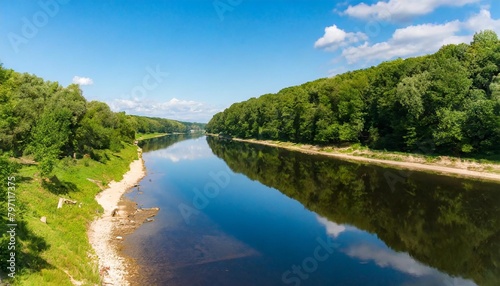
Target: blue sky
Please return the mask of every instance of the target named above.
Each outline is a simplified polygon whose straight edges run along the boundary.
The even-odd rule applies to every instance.
[[[45,0],[0,0],[0,60],[6,68],[35,74],[47,80],[56,81],[65,86],[73,82],[79,83],[87,99],[105,101],[116,111],[190,121],[207,122],[213,114],[234,103],[267,93],[274,93],[286,87],[360,68],[368,67],[390,59],[433,53],[443,44],[469,42],[476,31],[491,29],[500,34],[500,0],[356,0],[346,1],[304,0],[172,0],[167,1]]]

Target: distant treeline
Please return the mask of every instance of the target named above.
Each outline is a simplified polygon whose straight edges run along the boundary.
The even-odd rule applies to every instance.
[[[190,130],[199,131],[204,130],[206,124],[201,123],[181,122],[168,119],[160,118],[155,118],[140,116],[131,115],[131,120],[135,120],[136,131],[139,133],[184,133],[192,131]]]
[[[239,103],[234,104],[223,112],[216,114],[207,125],[207,131],[213,133],[224,133],[238,137],[322,144],[361,143],[373,148],[414,152],[459,154],[498,154],[500,150],[500,58],[500,42],[494,31],[483,31],[475,35],[471,44],[447,45],[434,54],[405,60],[400,59],[384,63],[367,69],[350,72],[330,78],[321,79],[301,85],[284,89],[276,94],[268,94]]]
[[[204,136],[204,134],[200,132],[196,132],[192,133],[182,134],[178,134],[167,136],[161,136],[153,138],[146,140],[141,140],[138,145],[142,148],[143,152],[149,152],[153,151],[167,148],[178,142],[185,141],[183,140],[198,138]]]
[[[4,68],[0,64],[0,155],[5,154],[12,156],[33,155],[35,160],[39,162],[44,166],[46,171],[50,171],[56,159],[66,156],[82,156],[86,154],[99,160],[99,150],[109,149],[113,151],[120,151],[124,143],[133,143],[136,132],[143,133],[159,132],[168,133],[178,132],[184,133],[194,129],[203,129],[203,124],[189,123],[182,123],[174,120],[127,115],[123,112],[113,112],[106,103],[95,101],[88,102],[83,96],[80,87],[74,84],[64,87],[55,82],[46,81],[31,74],[23,74]]]

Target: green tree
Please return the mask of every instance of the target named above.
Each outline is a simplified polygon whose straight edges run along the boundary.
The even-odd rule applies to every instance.
[[[462,127],[465,121],[466,116],[465,112],[452,110],[444,108],[437,111],[438,123],[436,130],[434,133],[434,138],[437,146],[440,146],[450,148],[456,153],[458,152],[457,148],[461,147],[462,140],[464,139]]]
[[[474,87],[480,89],[485,90],[489,95],[489,86],[494,76],[500,72],[500,42],[496,33],[490,30],[486,30],[475,34],[468,53],[468,67],[471,73],[471,79],[472,77]]]
[[[65,108],[63,108],[44,112],[34,128],[32,135],[31,143],[26,150],[26,152],[34,155],[35,160],[39,162],[39,168],[43,176],[48,176],[52,171],[56,161],[62,153],[62,148],[68,143],[71,130],[70,130],[72,115],[71,111]]]

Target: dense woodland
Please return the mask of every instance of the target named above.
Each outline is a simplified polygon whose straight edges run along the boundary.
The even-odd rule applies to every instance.
[[[155,118],[140,116],[130,115],[131,119],[135,125],[136,131],[139,133],[185,133],[192,130],[197,131],[204,130],[206,124],[200,123],[196,123],[176,121],[168,119],[160,118]]]
[[[276,94],[268,94],[233,105],[224,111],[215,115],[207,125],[207,131],[213,133],[223,133],[242,138],[253,138],[320,144],[360,143],[373,148],[425,153],[435,153],[456,155],[471,154],[491,155],[500,153],[500,74],[500,41],[494,31],[483,31],[475,35],[471,44],[447,45],[434,54],[415,58],[393,60],[367,69],[350,72],[330,78],[321,79],[301,85],[284,89]]]
[[[254,144],[220,141],[213,137],[207,137],[208,143],[214,154],[222,159],[234,171],[275,189],[298,201],[310,210],[339,224],[347,224],[375,234],[394,250],[409,253],[412,257],[425,264],[451,275],[474,280],[479,285],[500,285],[500,210],[498,206],[500,192],[491,191],[498,187],[493,183],[475,183],[422,173],[415,173],[391,188],[391,182],[385,179],[388,169],[340,161],[320,156],[315,156]]]
[[[123,112],[113,112],[106,103],[95,101],[88,102],[83,96],[80,87],[74,84],[64,87],[55,82],[46,81],[31,74],[22,74],[0,66],[0,155],[17,157],[30,154],[39,164],[43,173],[50,173],[57,159],[67,156],[81,157],[87,155],[97,160],[102,160],[101,151],[107,149],[118,151],[123,147],[123,143],[133,143],[136,133],[151,133],[155,132],[168,133],[184,133],[194,129],[202,129],[204,125],[193,123],[182,123],[174,120],[127,115]]]

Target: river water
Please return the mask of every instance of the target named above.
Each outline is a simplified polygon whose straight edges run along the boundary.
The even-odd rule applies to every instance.
[[[136,259],[141,268],[137,285],[446,285],[500,285],[500,185],[417,172],[409,172],[299,153],[271,147],[237,142],[222,142],[213,137],[176,135],[152,139],[142,144],[147,176],[127,196],[143,207],[161,207],[153,222],[147,223],[125,239],[123,252]]]

